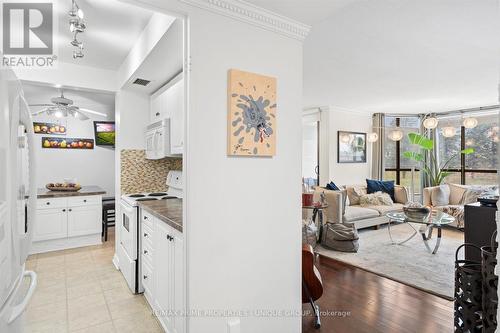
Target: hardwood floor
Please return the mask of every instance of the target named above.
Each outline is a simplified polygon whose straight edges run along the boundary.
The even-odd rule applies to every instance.
[[[442,333],[453,332],[453,302],[444,299],[352,266],[347,265],[326,257],[320,257],[316,264],[322,276],[324,287],[324,294],[317,302],[322,312],[321,320],[322,324],[321,329],[315,329],[310,304],[304,304],[302,309],[308,313],[303,317],[302,328],[303,333],[321,332],[336,333],[404,333],[408,332],[417,333]]]

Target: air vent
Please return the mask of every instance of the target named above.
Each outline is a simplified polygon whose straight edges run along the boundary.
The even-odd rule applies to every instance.
[[[151,81],[149,80],[138,78],[132,83],[135,84],[143,86],[147,86]]]

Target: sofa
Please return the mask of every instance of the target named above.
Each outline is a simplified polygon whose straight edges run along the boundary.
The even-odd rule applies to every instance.
[[[423,193],[423,204],[426,206],[432,206],[434,209],[442,211],[456,218],[455,222],[449,225],[459,228],[463,228],[464,224],[464,205],[476,202],[479,196],[492,193],[492,192],[498,195],[498,185],[470,185],[444,184],[439,186],[424,188]]]
[[[395,202],[391,205],[361,206],[359,203],[359,192],[366,192],[366,184],[362,185],[350,185],[342,186],[341,190],[337,191],[329,190],[318,186],[315,190],[313,198],[314,201],[319,201],[322,193],[324,194],[328,207],[324,210],[325,222],[334,223],[342,223],[353,224],[359,229],[376,226],[387,223],[388,219],[385,215],[385,213],[402,211],[403,207],[408,201],[408,191],[404,186],[395,185]]]

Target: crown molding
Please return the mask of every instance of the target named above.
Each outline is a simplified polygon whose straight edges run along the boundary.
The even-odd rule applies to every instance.
[[[306,38],[311,28],[310,26],[288,18],[241,0],[178,0],[184,3],[200,8],[211,11],[218,14],[233,18],[283,35],[302,41]]]

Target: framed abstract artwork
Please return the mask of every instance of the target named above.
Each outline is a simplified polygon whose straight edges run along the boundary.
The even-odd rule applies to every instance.
[[[353,132],[343,131],[338,131],[337,140],[337,153],[338,163],[366,163],[367,158],[366,155],[366,133]]]
[[[228,71],[228,139],[227,154],[231,156],[274,156],[276,152],[276,113],[277,109],[276,100],[276,88],[277,82],[276,78],[261,75],[234,69]]]

